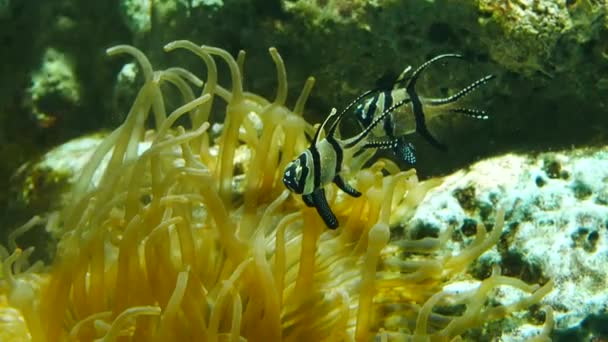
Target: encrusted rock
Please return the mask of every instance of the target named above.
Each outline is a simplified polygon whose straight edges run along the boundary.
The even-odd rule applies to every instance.
[[[498,264],[504,274],[520,278],[529,283],[545,282],[551,278],[555,283],[555,288],[543,301],[554,308],[556,325],[555,337],[565,336],[575,330],[578,336],[601,336],[601,331],[588,324],[581,324],[584,320],[592,321],[605,312],[605,304],[608,299],[606,284],[608,277],[608,231],[606,227],[608,208],[605,203],[606,183],[608,179],[608,148],[586,148],[547,153],[531,156],[527,155],[509,154],[478,162],[467,170],[459,171],[445,178],[443,184],[429,192],[410,223],[410,227],[423,226],[435,226],[441,232],[450,227],[461,227],[471,220],[487,221],[486,208],[505,207],[507,227],[497,248],[481,257],[472,273],[478,277],[487,277],[491,264]],[[470,188],[475,197],[467,200],[464,208],[458,193]],[[498,299],[504,299],[513,295],[506,290],[498,293]],[[559,161],[559,173],[555,167],[547,168],[547,159],[554,165]],[[552,177],[565,171],[569,173],[571,177]],[[518,340],[523,332],[516,330],[512,338]],[[538,185],[538,177],[543,178],[543,186]],[[459,245],[455,243],[453,248],[458,249]]]

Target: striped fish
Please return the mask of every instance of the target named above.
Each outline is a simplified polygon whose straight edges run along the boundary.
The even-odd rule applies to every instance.
[[[444,98],[427,98],[419,96],[415,88],[418,79],[422,71],[435,62],[445,58],[463,58],[457,54],[443,54],[435,57],[422,64],[411,76],[407,76],[411,66],[407,67],[396,80],[392,88],[387,90],[377,89],[368,93],[372,97],[359,104],[354,110],[356,118],[363,128],[370,126],[376,117],[382,116],[386,108],[390,108],[395,103],[406,101],[407,106],[403,106],[385,117],[382,125],[378,125],[372,132],[373,137],[371,142],[385,148],[389,145],[395,154],[412,165],[416,161],[414,146],[406,141],[406,137],[415,132],[419,134],[435,147],[441,150],[447,150],[446,146],[433,137],[426,126],[426,121],[438,115],[448,113],[459,113],[477,119],[487,119],[488,117],[485,111],[459,107],[458,101],[495,77],[493,75],[488,75],[481,78],[451,96]]]
[[[395,141],[369,141],[370,132],[399,107],[407,103],[407,101],[398,101],[391,106],[384,108],[383,112],[378,115],[356,136],[343,140],[336,137],[336,131],[339,123],[347,112],[357,103],[374,91],[370,90],[359,96],[341,112],[337,115],[337,111],[334,107],[330,114],[316,131],[310,146],[294,160],[287,165],[282,180],[286,187],[291,191],[302,196],[303,200],[307,206],[316,208],[318,213],[330,229],[336,229],[339,224],[327,201],[324,190],[325,186],[333,182],[343,191],[353,197],[358,197],[362,194],[347,183],[341,175],[344,168],[344,160],[349,160],[353,155],[370,148],[388,148],[394,145]],[[321,133],[332,118],[335,118],[327,131],[325,138],[321,139]]]

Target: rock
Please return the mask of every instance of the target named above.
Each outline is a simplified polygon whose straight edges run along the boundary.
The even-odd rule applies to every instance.
[[[0,244],[4,246],[10,233],[35,215],[46,217],[54,211],[61,209],[67,200],[66,196],[71,186],[76,180],[81,170],[103,138],[104,134],[97,134],[75,139],[57,147],[38,159],[26,163],[20,167],[11,179],[11,186],[9,190],[11,200],[4,213],[5,219],[0,226]],[[62,231],[46,231],[44,225],[38,225],[19,238],[18,242],[23,246],[32,246],[36,249],[31,260],[51,260],[55,250],[55,244]]]
[[[554,290],[542,301],[554,308],[556,324],[554,338],[564,338],[573,334],[585,337],[606,335],[599,327],[608,297],[606,286],[608,275],[608,232],[607,228],[608,207],[605,202],[608,176],[608,147],[566,150],[532,155],[508,154],[481,161],[464,170],[445,177],[443,184],[430,191],[409,224],[410,229],[433,228],[440,232],[451,226],[455,229],[455,240],[467,239],[467,222],[490,222],[498,207],[505,207],[507,227],[496,249],[483,255],[471,271],[475,277],[487,278],[491,264],[499,264],[503,274],[520,278],[530,284],[551,279],[555,282]],[[498,301],[514,295],[508,290],[498,292]],[[513,339],[521,338],[520,332],[514,332]]]
[[[31,85],[28,90],[33,114],[38,125],[42,127],[50,127],[54,125],[57,120],[64,120],[71,119],[65,117],[66,113],[73,113],[74,109],[78,107],[81,100],[81,84],[77,78],[74,64],[72,59],[66,54],[53,48],[49,48],[45,52],[39,68],[31,76]]]

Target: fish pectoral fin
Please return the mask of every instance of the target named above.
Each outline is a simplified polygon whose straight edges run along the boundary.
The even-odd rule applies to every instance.
[[[394,148],[397,142],[398,141],[394,138],[390,138],[386,139],[377,139],[371,140],[371,139],[364,144],[362,148],[365,149],[373,148],[384,149],[389,149]]]
[[[324,189],[320,189],[316,190],[308,196],[311,196],[312,202],[318,213],[326,224],[328,228],[332,229],[336,229],[339,225],[338,221],[336,217],[330,208],[326,198]]]
[[[405,136],[400,136],[400,137],[388,139],[375,140],[367,142],[362,148],[372,148],[387,149],[391,149],[397,157],[409,163],[410,164],[414,164],[416,161],[415,149],[414,145],[410,142],[406,142]]]
[[[340,175],[336,175],[333,180],[334,183],[343,191],[353,197],[360,197],[361,193],[354,188],[345,181]]]
[[[313,198],[312,194],[305,194],[307,195],[302,195],[302,198],[304,202],[307,207],[315,207],[314,199]]]
[[[400,159],[405,161],[410,164],[415,164],[416,160],[415,147],[411,142],[407,142],[404,136],[397,138],[397,143],[393,149],[393,151]]]

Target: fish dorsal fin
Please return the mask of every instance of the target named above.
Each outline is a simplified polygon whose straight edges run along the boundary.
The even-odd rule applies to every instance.
[[[358,96],[345,107],[337,116],[336,120],[333,122],[328,131],[328,136],[332,136],[334,135],[339,123],[346,113],[356,104],[361,100],[367,96],[375,92],[380,91],[379,89],[375,88],[374,88],[363,93]]]
[[[319,142],[321,133],[329,120],[334,116],[335,116],[337,112],[337,108],[332,108],[331,112],[330,113],[316,131],[312,141],[313,144],[317,144]],[[327,136],[331,135],[329,132]]]
[[[403,84],[403,83],[409,79],[409,77],[405,77],[412,68],[411,64],[410,66],[409,64],[399,75],[396,79],[393,84],[393,90],[396,89],[400,88]]]
[[[375,93],[390,90],[390,88],[382,87],[377,87],[366,91],[358,96],[345,107],[338,115],[335,121],[333,122],[328,131],[328,136],[333,136],[336,130],[339,123],[345,114],[355,105],[363,99],[368,96]],[[396,80],[392,82],[392,89],[396,89],[402,86],[404,82],[412,78],[414,76],[406,77],[406,76],[412,68],[409,64],[399,75]]]
[[[411,89],[415,87],[416,82],[422,71],[435,62],[445,58],[462,58],[462,55],[458,54],[443,54],[434,57],[427,61],[421,65],[415,70],[410,78],[406,88]]]
[[[355,137],[349,141],[349,142],[345,147],[349,148],[354,146],[360,142],[381,122],[390,114],[403,105],[411,101],[409,98],[406,98],[394,104],[390,107],[385,109],[382,113],[373,120],[369,126],[368,126]]]

